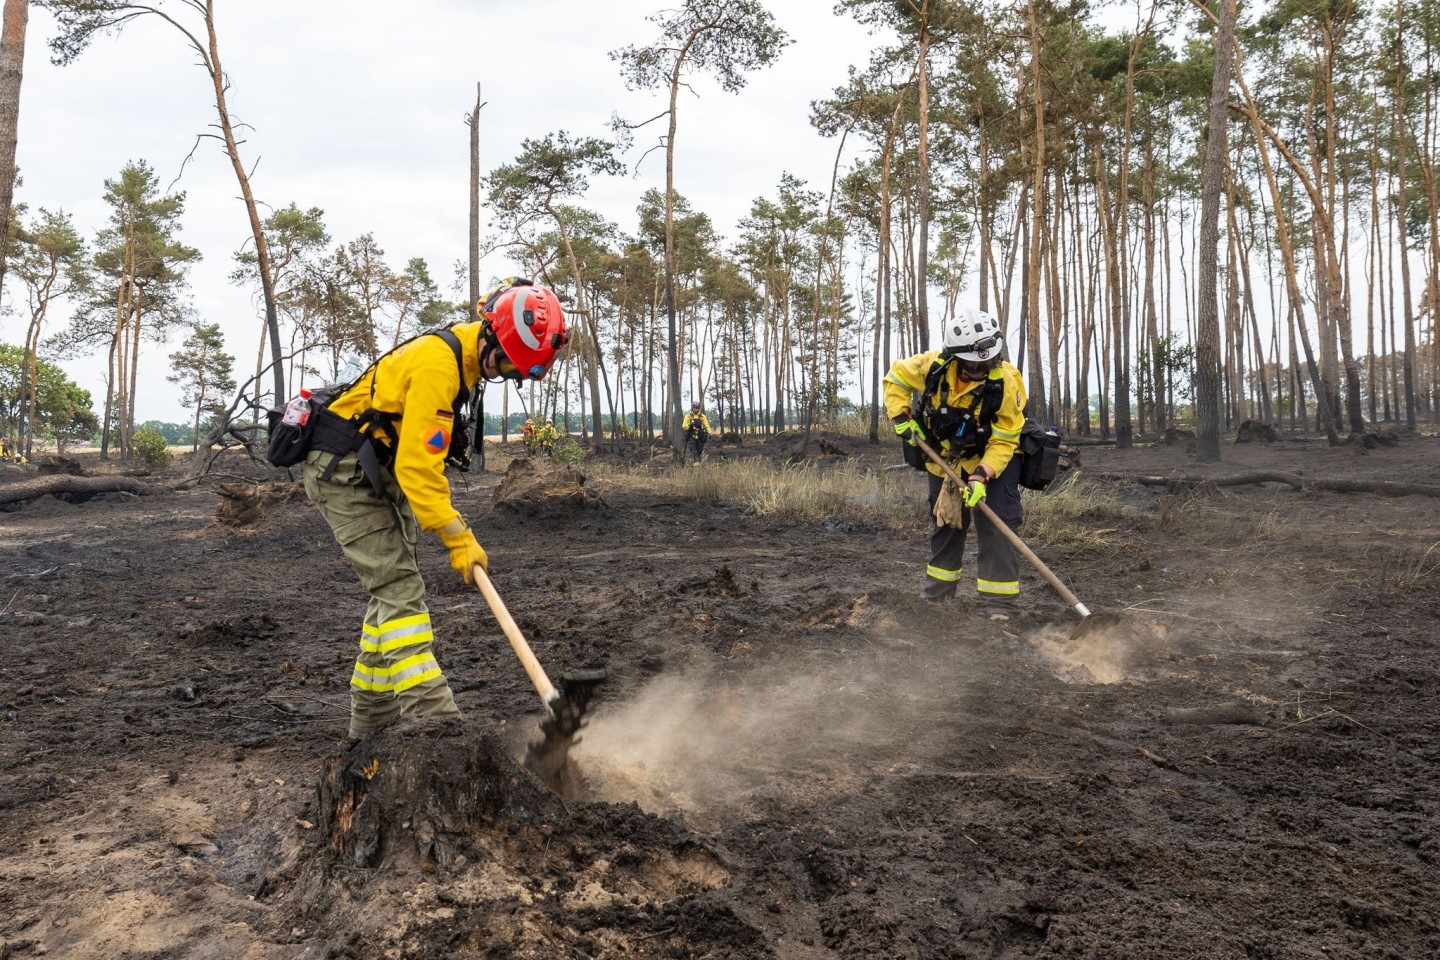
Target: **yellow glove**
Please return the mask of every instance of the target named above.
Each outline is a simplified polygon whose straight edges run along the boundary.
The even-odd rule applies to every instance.
[[[985,500],[987,495],[986,482],[987,474],[983,471],[977,471],[972,473],[968,479],[964,494],[963,500],[965,507],[973,509],[978,504]]]
[[[438,532],[449,553],[450,564],[455,571],[461,575],[465,583],[470,584],[474,582],[473,568],[478,565],[488,573],[488,556],[464,522],[457,519],[448,524]]]

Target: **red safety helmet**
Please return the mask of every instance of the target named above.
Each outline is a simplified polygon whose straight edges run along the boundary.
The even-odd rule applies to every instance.
[[[488,320],[494,341],[504,355],[500,363],[502,374],[509,372],[506,361],[520,379],[542,379],[555,360],[556,354],[569,340],[562,308],[554,292],[523,279],[496,289],[483,303],[477,304],[477,313]]]

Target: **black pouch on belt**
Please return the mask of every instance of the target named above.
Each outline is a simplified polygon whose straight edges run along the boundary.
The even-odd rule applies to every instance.
[[[268,438],[265,459],[275,467],[290,467],[303,461],[312,447],[314,413],[305,424],[288,424],[283,422],[283,410],[267,410]]]

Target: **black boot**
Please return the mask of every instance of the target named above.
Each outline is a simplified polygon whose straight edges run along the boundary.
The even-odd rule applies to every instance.
[[[921,596],[925,601],[939,602],[953,599],[956,595],[956,584],[931,579],[927,581],[927,585],[921,590]]]

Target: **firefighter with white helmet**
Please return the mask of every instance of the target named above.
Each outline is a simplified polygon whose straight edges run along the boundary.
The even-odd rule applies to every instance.
[[[927,469],[932,517],[931,555],[922,596],[929,601],[954,598],[961,575],[963,546],[972,518],[976,529],[978,561],[976,586],[982,610],[993,619],[1006,620],[1018,613],[1018,559],[1012,545],[985,517],[970,510],[983,500],[1011,529],[1018,529],[1022,518],[1019,482],[1021,458],[1016,455],[1025,416],[1026,393],[1021,372],[1003,358],[1005,344],[999,321],[989,313],[967,307],[944,330],[942,348],[895,361],[884,381],[886,412],[906,445],[907,462]],[[962,491],[947,491],[944,473],[912,443],[918,436],[950,463],[967,483]],[[959,497],[958,517],[941,520],[934,517],[938,498]]]

